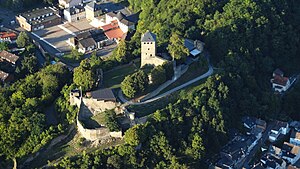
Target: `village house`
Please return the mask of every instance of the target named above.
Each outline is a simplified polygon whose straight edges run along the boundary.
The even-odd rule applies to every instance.
[[[141,67],[145,66],[146,65],[153,65],[155,66],[162,65],[166,62],[169,61],[161,57],[157,56],[156,36],[156,35],[147,30],[147,32],[141,36]]]
[[[7,62],[11,64],[13,66],[15,66],[17,63],[19,59],[19,56],[16,55],[11,53],[4,50],[0,52],[0,62]]]
[[[286,165],[287,165],[285,161],[277,156],[276,156],[272,154],[265,154],[260,160],[261,163],[264,168],[271,169],[286,169]]]
[[[0,42],[5,42],[14,43],[17,38],[17,34],[13,32],[0,32]]]
[[[23,13],[15,17],[17,21],[21,27],[28,31],[34,31],[57,25],[60,23],[61,23],[61,18],[59,14],[58,15],[58,10],[55,9],[51,7],[47,7],[43,8],[40,8],[34,9],[31,11]]]
[[[86,16],[85,9],[83,5],[84,4],[82,4],[74,6],[64,9],[64,19],[65,19],[69,22],[73,22],[78,21],[85,18]]]
[[[74,37],[70,38],[68,43],[73,47],[77,47],[79,52],[83,53],[90,52],[97,49],[100,49],[105,46],[110,45],[114,42],[110,40],[109,40],[103,32],[102,30],[92,30],[84,32],[78,34]]]
[[[283,92],[287,91],[290,87],[292,83],[290,78],[286,77],[284,77],[284,73],[279,69],[276,69],[273,73],[273,78],[271,80],[272,86],[274,90],[275,91],[279,92]]]
[[[58,0],[59,4],[60,7],[64,9],[67,8],[68,8],[81,4],[82,4],[88,3],[94,0]]]
[[[201,53],[202,53],[204,49],[204,45],[205,45],[204,43],[198,40],[194,40],[196,41],[189,39],[185,39],[184,41],[184,45],[189,51],[191,56],[195,57]]]
[[[104,15],[105,11],[106,13],[105,9],[102,9],[102,6],[100,2],[92,1],[88,3],[85,7],[86,14],[86,18],[87,20],[92,21],[98,17],[102,15]]]
[[[290,125],[286,122],[277,121],[277,122],[274,128],[271,129],[269,136],[269,140],[270,142],[274,142],[277,141],[278,138],[280,134],[287,135],[290,130],[289,126]]]
[[[12,81],[14,79],[13,75],[0,70],[0,81],[3,83],[8,83]]]
[[[300,146],[300,132],[299,132],[295,130],[293,130],[290,137],[290,143],[296,145],[296,146]]]
[[[242,118],[242,122],[244,126],[247,130],[247,135],[252,135],[250,134],[257,136],[259,139],[262,135],[262,132],[264,132],[266,128],[266,122],[264,120],[258,119],[254,117],[251,117],[247,116]]]

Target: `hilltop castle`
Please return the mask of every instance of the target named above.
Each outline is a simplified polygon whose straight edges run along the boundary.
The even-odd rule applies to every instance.
[[[152,65],[156,66],[161,65],[165,62],[167,61],[167,60],[158,56],[157,57],[156,46],[156,35],[152,33],[151,33],[148,29],[146,33],[142,35],[141,40],[141,67],[142,67],[146,65]]]

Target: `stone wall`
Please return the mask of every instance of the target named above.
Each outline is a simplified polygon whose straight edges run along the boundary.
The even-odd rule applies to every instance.
[[[116,102],[108,101],[98,101],[94,99],[84,98],[83,99],[83,103],[89,108],[91,112],[95,115],[100,112],[102,112],[108,110],[114,109],[118,104]]]
[[[141,61],[141,67],[144,67],[142,66],[149,64],[147,65],[152,65],[156,66],[163,65],[163,63],[167,62],[167,60],[157,56],[153,56],[148,58],[143,58],[142,56]]]

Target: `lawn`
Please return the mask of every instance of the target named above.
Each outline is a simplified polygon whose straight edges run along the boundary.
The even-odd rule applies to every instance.
[[[104,77],[103,84],[104,88],[112,88],[112,89],[116,88],[120,88],[121,83],[124,79],[126,76],[130,75],[139,70],[140,64],[140,58],[139,60],[135,60],[135,63],[137,64],[133,64],[123,65],[116,68],[107,72],[104,72]]]

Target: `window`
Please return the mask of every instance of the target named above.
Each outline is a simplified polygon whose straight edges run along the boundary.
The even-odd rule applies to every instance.
[[[152,43],[153,42],[149,43],[152,44]]]
[[[143,43],[146,44],[146,42]]]
[[[147,53],[146,54],[147,56]]]
[[[150,50],[150,48],[147,49]]]
[[[149,55],[152,57],[152,54]]]

